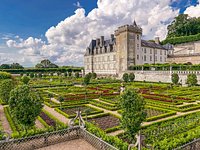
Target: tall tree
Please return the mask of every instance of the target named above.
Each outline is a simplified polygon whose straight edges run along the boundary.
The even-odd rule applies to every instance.
[[[127,133],[130,140],[133,141],[135,137],[135,136],[141,128],[141,124],[144,120],[145,121],[147,115],[145,111],[145,102],[143,98],[138,94],[137,93],[134,89],[128,89],[121,95],[120,100],[120,104],[122,111],[122,117],[121,122],[122,126]]]
[[[43,100],[42,98],[36,91],[32,91],[29,86],[25,85],[18,87],[11,91],[9,102],[10,109],[13,116],[17,120],[19,124],[23,125],[25,130],[27,131],[27,129],[34,126],[35,125],[35,121],[37,117],[40,113],[43,107],[42,102],[43,104]]]

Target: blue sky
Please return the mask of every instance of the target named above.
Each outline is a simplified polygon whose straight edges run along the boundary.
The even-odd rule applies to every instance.
[[[187,8],[189,7],[198,5],[198,0],[170,0],[150,0],[153,9],[149,8],[149,11],[153,10],[158,11],[156,6],[159,6],[160,10],[164,9],[163,15],[167,15],[163,19],[152,12],[148,17],[143,20],[138,16],[131,15],[138,13],[147,7],[148,3],[141,4],[136,0],[129,0],[129,2],[134,3],[133,8],[127,9],[127,12],[120,12],[120,10],[125,8],[122,5],[129,7],[129,4],[125,4],[120,0],[99,0],[99,7],[96,0],[17,0],[1,0],[0,9],[0,64],[5,63],[11,63],[16,61],[26,66],[31,66],[36,64],[40,60],[45,57],[61,65],[83,65],[83,57],[84,50],[89,42],[88,38],[98,37],[100,33],[104,35],[109,34],[118,26],[124,23],[131,23],[132,19],[123,18],[126,14],[135,19],[141,26],[147,30],[144,33],[144,37],[151,38],[156,35],[162,36],[166,35],[159,35],[165,26],[161,22],[169,22],[179,13],[184,13]],[[155,24],[155,27],[145,20],[156,16],[157,20],[161,18],[160,25]],[[91,29],[97,27],[93,24],[94,20],[102,26],[95,30]],[[80,41],[81,34],[85,41]],[[133,11],[135,7],[139,7],[137,11]],[[163,3],[164,3],[170,7],[165,7]],[[84,27],[83,28],[83,34],[80,27]],[[68,58],[64,58],[64,56],[71,56]],[[104,30],[106,28],[102,33],[98,31]],[[44,54],[48,52],[48,56]],[[76,60],[71,61],[72,58]],[[118,7],[121,7],[118,11]],[[67,17],[72,17],[71,19]],[[70,41],[73,45],[69,43]],[[152,16],[152,14],[156,15]]]
[[[1,0],[0,9],[0,33],[3,34],[11,34],[18,35],[23,38],[29,37],[30,36],[37,37],[44,36],[44,34],[48,29],[50,27],[55,25],[67,17],[73,15],[74,12],[77,8],[76,3],[77,5],[77,0]],[[94,0],[80,0],[81,6],[85,8],[86,12],[88,12],[94,8],[96,7],[97,2]]]

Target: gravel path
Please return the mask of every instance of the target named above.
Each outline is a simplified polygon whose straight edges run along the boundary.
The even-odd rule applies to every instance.
[[[61,143],[57,144],[42,148],[38,149],[39,150],[98,150],[84,140],[82,139],[76,139],[78,140],[74,140]]]
[[[95,106],[91,104],[87,104],[87,106],[90,106],[104,111],[104,113],[108,113],[121,117],[121,115],[116,111],[107,110],[100,107]]]
[[[55,112],[54,108],[51,108],[45,105],[44,108],[44,109],[50,113],[57,118],[57,119],[66,124],[68,124],[69,121],[70,120],[56,111]]]
[[[6,117],[4,113],[3,107],[4,106],[0,105],[0,120],[4,131],[9,133],[10,135],[12,132],[12,131]]]
[[[35,125],[36,127],[40,129],[44,128],[43,124],[37,119],[36,118]]]

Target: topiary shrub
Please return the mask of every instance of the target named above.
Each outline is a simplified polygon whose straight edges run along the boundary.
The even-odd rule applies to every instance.
[[[197,78],[196,74],[188,74],[187,77],[187,82],[185,82],[189,85],[187,86],[195,86],[196,85],[198,81],[197,82]]]
[[[123,78],[124,83],[125,82],[128,82],[129,81],[129,77],[128,73],[124,73],[122,78]]]
[[[134,81],[135,77],[134,73],[130,73],[129,76],[129,81],[132,82]]]
[[[172,83],[176,85],[177,85],[179,81],[179,77],[177,73],[173,73],[171,76]]]

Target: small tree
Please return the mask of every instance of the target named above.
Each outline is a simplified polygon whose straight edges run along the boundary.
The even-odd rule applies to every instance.
[[[35,73],[34,76],[36,79],[38,77],[37,73]]]
[[[68,74],[67,73],[66,71],[64,74],[64,75],[66,78]]]
[[[88,85],[90,83],[91,77],[89,74],[86,74],[83,81],[84,85]]]
[[[72,76],[72,72],[68,72],[68,76],[71,77]]]
[[[28,84],[30,80],[30,77],[28,76],[23,76],[21,79],[21,80],[24,84]]]
[[[0,86],[0,98],[3,102],[7,104],[10,97],[10,93],[13,88],[14,88],[14,85],[13,80],[9,79],[4,79],[6,80],[1,81]]]
[[[60,96],[59,95],[58,100],[60,103],[60,109],[63,108],[61,107],[63,102],[64,102],[64,97]]]
[[[125,73],[124,72],[123,77],[124,82],[128,82],[129,81],[129,77],[128,73]]]
[[[132,82],[134,81],[135,77],[134,73],[130,73],[129,76],[129,81]]]
[[[57,76],[60,76],[62,74],[59,72],[57,72]]]
[[[26,131],[27,131],[27,129],[34,126],[37,117],[40,113],[43,107],[42,102],[43,104],[43,100],[42,98],[36,91],[32,91],[27,85],[23,85],[23,86],[18,87],[11,91],[9,102],[10,110],[11,110],[11,114],[15,119],[16,117],[17,122],[23,126]]]
[[[187,84],[190,86],[195,86],[196,85],[198,81],[197,82],[197,78],[196,74],[188,74],[187,77]]]
[[[30,78],[34,78],[34,73],[30,73]]]
[[[54,95],[52,93],[48,93],[48,96],[51,101],[51,97],[52,99]]]
[[[79,78],[79,72],[76,72],[75,75],[76,78]]]
[[[176,85],[177,85],[179,81],[179,77],[177,73],[173,73],[171,76],[172,83]]]
[[[120,100],[120,104],[122,111],[122,117],[121,122],[123,129],[124,127],[125,132],[127,132],[129,139],[133,141],[135,137],[135,136],[141,128],[141,124],[144,120],[145,121],[147,115],[145,111],[145,102],[143,98],[138,94],[137,93],[134,89],[127,89],[129,90],[125,90],[125,92],[121,95]]]
[[[42,78],[42,73],[38,73],[38,77],[41,78]]]
[[[94,71],[91,75],[92,79],[96,79],[97,77],[97,75]]]

